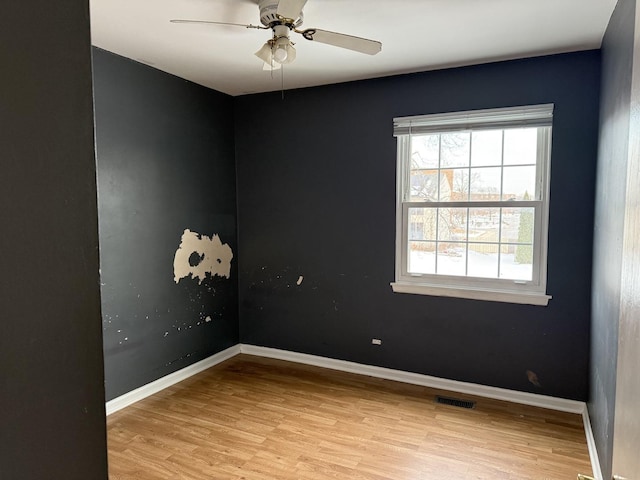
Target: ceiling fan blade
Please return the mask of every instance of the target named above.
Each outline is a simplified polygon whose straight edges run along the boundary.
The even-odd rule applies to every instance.
[[[231,26],[237,26],[246,28],[263,29],[268,29],[268,27],[259,26],[250,24],[242,24],[225,22],[207,21],[195,20],[177,19],[173,19],[169,21],[172,23],[193,24],[209,24]]]
[[[296,32],[302,34],[305,39],[335,46],[371,55],[374,55],[380,52],[382,48],[381,42],[353,36],[324,30],[312,28]]]
[[[298,19],[302,10],[307,2],[307,0],[280,0],[278,4],[277,15],[294,21]]]

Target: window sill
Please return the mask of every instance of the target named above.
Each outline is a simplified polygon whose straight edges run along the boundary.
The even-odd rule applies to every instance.
[[[515,292],[495,290],[484,290],[480,289],[444,287],[422,284],[403,282],[395,282],[390,284],[394,292],[424,295],[451,297],[479,300],[531,305],[542,306],[547,306],[549,301],[552,297],[548,295],[540,293],[533,293]]]

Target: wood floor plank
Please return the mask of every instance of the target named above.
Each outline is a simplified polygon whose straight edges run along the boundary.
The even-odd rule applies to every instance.
[[[592,474],[581,417],[577,415],[454,393],[363,376],[269,359],[240,355],[109,416],[107,421],[110,480],[199,480],[204,479],[249,480],[318,480],[341,479],[369,480],[472,479],[510,480],[575,479],[578,473]],[[477,402],[474,409],[466,409],[435,403],[435,394]]]

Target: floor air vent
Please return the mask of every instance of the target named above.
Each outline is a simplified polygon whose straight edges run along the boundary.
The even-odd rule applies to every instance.
[[[440,396],[436,396],[436,403],[448,405],[462,408],[471,409],[475,407],[475,402],[471,401]]]

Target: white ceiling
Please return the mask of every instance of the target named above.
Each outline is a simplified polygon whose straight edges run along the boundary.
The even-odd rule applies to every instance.
[[[191,19],[259,25],[259,9],[255,0],[90,0],[92,43],[96,46],[231,95],[281,90],[283,79],[285,89],[319,85],[500,60],[598,48],[617,0],[309,0],[304,10],[304,28],[314,27],[382,41],[382,53],[372,56],[309,41],[294,33],[291,39],[296,42],[297,60],[284,68],[284,79],[278,71],[263,71],[261,61],[253,55],[271,35],[270,31],[215,25],[171,24],[169,19]]]

